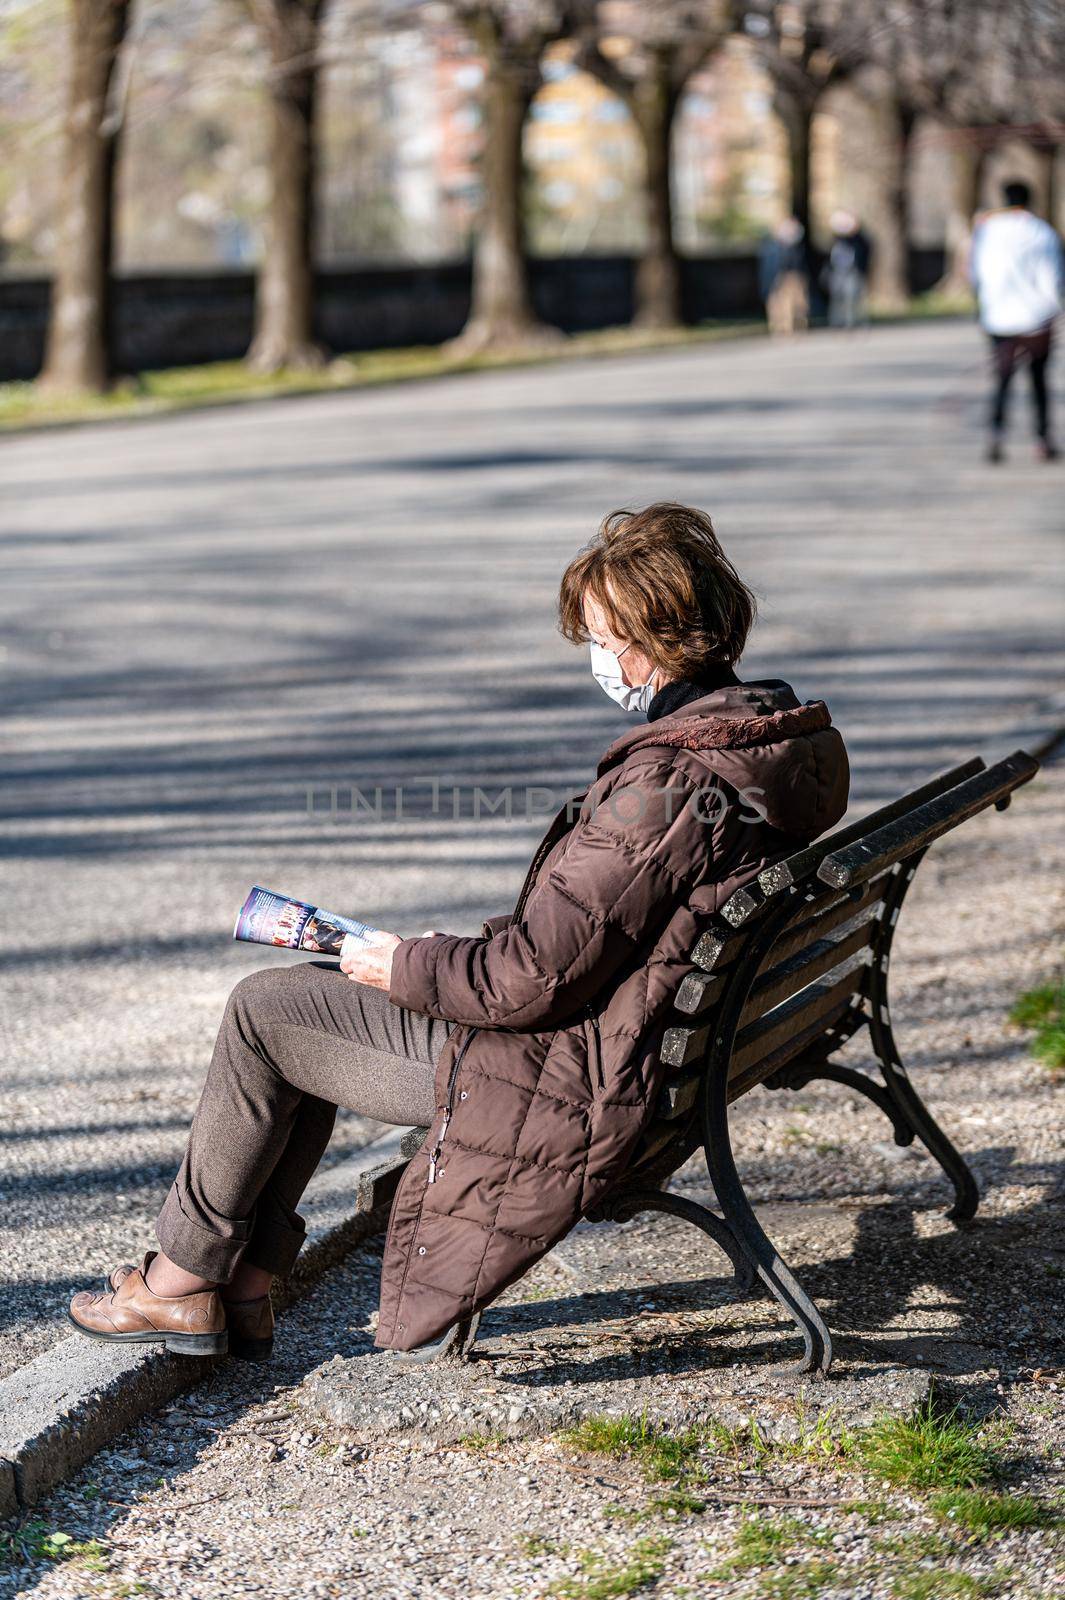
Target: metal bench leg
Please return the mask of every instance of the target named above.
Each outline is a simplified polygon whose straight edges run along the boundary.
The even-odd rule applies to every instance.
[[[712,1067],[703,1083],[703,1119],[706,1155],[710,1175],[727,1224],[762,1282],[796,1324],[804,1340],[804,1358],[795,1371],[826,1374],[832,1361],[832,1337],[819,1311],[779,1255],[761,1227],[745,1193],[734,1161],[729,1134],[726,1073]]]
[[[955,1201],[947,1214],[950,1220],[957,1222],[970,1220],[978,1208],[980,1196],[973,1174],[962,1156],[928,1111],[909,1078],[899,1056],[890,1023],[885,993],[877,999],[877,990],[884,988],[875,978],[871,986],[872,1017],[870,1027],[872,1041],[890,1098],[899,1115],[937,1161],[955,1187]]]
[[[677,1216],[691,1223],[709,1236],[727,1256],[733,1267],[736,1292],[745,1295],[753,1288],[755,1275],[754,1270],[733,1229],[728,1223],[707,1208],[684,1196],[648,1186],[621,1191],[614,1200],[608,1199],[588,1217],[592,1221],[610,1220],[624,1222],[643,1211],[655,1211]]]
[[[815,1080],[826,1080],[840,1084],[871,1100],[892,1125],[895,1142],[902,1147],[914,1143],[915,1131],[886,1088],[867,1073],[832,1062],[820,1051],[799,1056],[762,1082],[762,1087],[771,1091],[788,1090],[797,1093]],[[868,1025],[863,1015],[862,1026]]]
[[[951,1221],[960,1222],[971,1219],[979,1206],[979,1192],[973,1175],[964,1159],[928,1111],[909,1078],[898,1051],[891,1026],[887,981],[891,942],[899,909],[920,860],[920,855],[907,862],[885,900],[883,919],[884,935],[875,950],[867,985],[870,1037],[890,1099],[902,1120],[922,1142],[953,1183],[956,1201],[947,1214]]]
[[[955,1185],[956,1201],[949,1214],[953,1221],[969,1220],[978,1208],[979,1196],[971,1171],[959,1153],[928,1112],[909,1079],[898,1057],[889,1029],[884,1029],[885,1035],[876,1045],[878,1059],[885,1081],[883,1086],[864,1072],[826,1062],[791,1063],[764,1083],[765,1088],[799,1091],[815,1079],[836,1082],[870,1099],[892,1124],[895,1143],[902,1147],[910,1146],[918,1136],[943,1168]]]

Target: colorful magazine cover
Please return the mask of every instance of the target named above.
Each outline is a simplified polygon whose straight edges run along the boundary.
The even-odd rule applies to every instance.
[[[258,886],[252,888],[237,917],[234,932],[234,939],[339,957],[344,938],[350,936],[362,942],[370,942],[378,930],[360,922]]]

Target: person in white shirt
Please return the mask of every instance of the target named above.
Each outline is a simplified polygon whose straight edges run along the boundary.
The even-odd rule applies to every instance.
[[[1005,207],[978,218],[973,237],[970,274],[978,299],[980,322],[991,339],[995,378],[990,420],[991,434],[986,457],[995,463],[1002,460],[1008,390],[1015,370],[1026,360],[1031,374],[1037,436],[1037,453],[1042,460],[1056,459],[1058,452],[1051,440],[1047,375],[1054,321],[1062,309],[1065,263],[1061,240],[1053,228],[1030,211],[1030,189],[1021,181],[1004,185]]]

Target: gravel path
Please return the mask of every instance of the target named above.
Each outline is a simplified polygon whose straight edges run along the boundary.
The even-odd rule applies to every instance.
[[[986,814],[933,848],[907,903],[894,958],[894,1007],[903,1051],[930,1106],[972,1161],[985,1197],[976,1223],[957,1231],[943,1219],[944,1180],[927,1157],[896,1151],[878,1114],[837,1087],[748,1097],[738,1113],[738,1160],[778,1245],[824,1306],[840,1345],[836,1376],[802,1397],[771,1365],[794,1348],[768,1300],[730,1303],[715,1265],[671,1218],[581,1227],[485,1316],[483,1355],[466,1376],[483,1397],[494,1384],[526,1394],[531,1412],[486,1437],[447,1442],[417,1419],[396,1435],[388,1417],[363,1410],[357,1429],[341,1421],[346,1393],[354,1417],[372,1386],[368,1329],[375,1302],[379,1243],[362,1249],[284,1320],[278,1360],[263,1371],[227,1364],[193,1395],[124,1435],[26,1521],[0,1579],[0,1595],[56,1600],[142,1595],[167,1600],[332,1596],[368,1600],[524,1600],[645,1593],[671,1600],[707,1595],[732,1600],[935,1600],[986,1595],[1039,1600],[1061,1592],[1060,1533],[1036,1526],[981,1535],[935,1512],[930,1494],[891,1487],[824,1442],[842,1420],[916,1394],[922,1369],[978,1419],[1008,1493],[1060,1504],[1063,1452],[1061,1149],[1054,1116],[1059,1092],[1003,1019],[1017,992],[1059,969],[1065,928],[1065,763],[1050,764],[1004,816]],[[669,1424],[700,1414],[730,1425],[754,1414],[764,1425],[704,1452],[705,1481],[686,1497],[668,1482],[647,1483],[637,1461],[582,1452],[536,1422],[543,1399],[569,1383]],[[443,1373],[410,1379],[411,1400],[455,1383]],[[674,1182],[699,1192],[695,1161]]]
[[[65,1332],[62,1312],[72,1292],[150,1240],[150,1221],[177,1162],[227,991],[264,956],[228,940],[234,912],[253,881],[298,893],[410,932],[430,925],[464,931],[511,903],[543,816],[523,817],[526,784],[537,811],[577,784],[620,725],[578,656],[553,633],[553,598],[561,566],[609,507],[667,496],[709,506],[736,561],[764,595],[763,618],[744,667],[750,676],[789,675],[803,696],[826,695],[850,743],[861,807],[971,751],[1059,682],[1064,663],[1060,468],[1035,468],[1024,444],[1001,470],[979,462],[983,349],[972,327],[941,323],[775,345],[757,341],[82,429],[5,440],[0,542],[6,714],[0,840],[10,915],[0,929],[4,974],[0,1373],[10,1371]],[[328,786],[407,785],[408,819],[322,815]],[[517,817],[470,821],[469,788],[517,785]],[[430,815],[427,776],[466,785],[466,811]],[[373,1125],[345,1116],[331,1152],[334,1159],[370,1137]]]

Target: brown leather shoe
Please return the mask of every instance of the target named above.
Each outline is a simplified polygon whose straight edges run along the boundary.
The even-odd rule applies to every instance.
[[[108,1342],[161,1343],[173,1353],[200,1356],[224,1354],[227,1348],[225,1311],[215,1289],[178,1297],[157,1296],[148,1288],[140,1269],[132,1269],[117,1288],[104,1292],[82,1291],[73,1298],[68,1315],[75,1327],[92,1338]]]
[[[274,1316],[271,1298],[267,1295],[253,1300],[223,1303],[229,1337],[229,1354],[235,1358],[256,1362],[263,1362],[269,1359],[272,1352],[274,1332]]]
[[[104,1280],[105,1290],[111,1291],[117,1290],[128,1276],[139,1269],[132,1263],[124,1263],[111,1271]],[[148,1251],[144,1256],[139,1270],[146,1281],[149,1267],[157,1255],[157,1251]]]
[[[263,1363],[271,1358],[275,1324],[271,1297],[267,1295],[253,1300],[238,1302],[223,1302],[229,1339],[228,1353],[235,1358]],[[112,1270],[104,1281],[107,1291],[117,1290],[129,1275],[138,1270],[132,1263],[125,1263]],[[158,1252],[150,1251],[145,1254],[139,1271],[146,1280],[149,1267]]]

